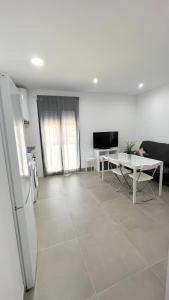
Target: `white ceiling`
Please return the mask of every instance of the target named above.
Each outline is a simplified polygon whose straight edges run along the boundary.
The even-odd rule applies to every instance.
[[[169,82],[169,0],[44,0],[5,0],[1,0],[0,11],[0,71],[9,73],[16,83],[28,88],[57,89],[77,91],[90,91],[134,94],[138,93],[137,85],[141,82],[145,83],[144,91],[157,87]],[[45,63],[44,67],[37,69],[30,64],[31,56],[39,56],[44,59]],[[92,82],[93,77],[98,77],[100,83],[95,87]]]

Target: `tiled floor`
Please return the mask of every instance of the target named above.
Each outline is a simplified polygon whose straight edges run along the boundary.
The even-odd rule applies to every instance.
[[[141,202],[143,195],[138,195],[139,204],[133,206],[131,198],[126,190],[116,192],[111,183],[111,176],[108,172],[103,183],[100,177],[91,173],[80,173],[66,177],[60,176],[50,177],[40,180],[39,197],[35,208],[37,221],[39,250],[38,257],[37,280],[35,290],[26,294],[25,300],[100,300],[164,300],[167,261],[169,242],[169,188],[163,187],[163,198],[158,198],[149,202]],[[157,184],[153,184],[155,190],[157,191]]]

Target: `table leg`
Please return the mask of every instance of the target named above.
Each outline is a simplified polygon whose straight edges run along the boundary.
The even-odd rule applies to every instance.
[[[102,180],[104,180],[104,159],[102,157]]]
[[[136,204],[136,199],[137,189],[137,185],[136,187],[137,184],[136,179],[137,171],[135,168],[133,171],[133,204]]]
[[[108,160],[108,172],[110,170],[110,166],[109,159]],[[108,156],[109,158],[109,154],[110,154],[108,151]]]
[[[88,168],[87,159],[86,161],[85,170],[87,173],[87,166]]]
[[[163,176],[163,162],[160,166],[160,173],[159,186],[159,196],[163,195],[162,194],[162,190]]]

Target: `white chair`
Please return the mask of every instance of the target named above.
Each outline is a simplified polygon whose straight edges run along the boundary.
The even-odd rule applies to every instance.
[[[111,171],[114,176],[114,178],[116,178],[122,186],[125,182],[127,184],[130,189],[130,186],[128,182],[126,177],[131,173],[133,172],[129,169],[128,169],[121,165],[119,161],[114,159],[109,162],[116,166],[115,168],[111,169]],[[123,180],[123,182],[120,178],[120,176]],[[121,189],[117,189],[118,192]]]
[[[89,167],[91,172],[94,171],[95,173],[96,169],[96,158],[94,157],[88,157],[87,159],[86,157],[86,162],[85,167],[86,173],[88,171],[88,167]]]
[[[155,198],[156,198],[156,196],[154,192],[150,183],[151,180],[153,180],[155,174],[158,167],[158,164],[153,164],[155,165],[145,165],[142,167],[141,168],[137,173],[136,180],[137,183],[145,183],[141,189],[138,189],[136,190],[140,192],[143,191],[145,187],[149,184],[149,186],[151,190],[153,197],[145,201],[149,201]],[[148,171],[149,170],[153,170],[152,175],[150,175],[144,172],[144,171]],[[133,181],[134,176],[133,174],[129,174],[129,176]]]

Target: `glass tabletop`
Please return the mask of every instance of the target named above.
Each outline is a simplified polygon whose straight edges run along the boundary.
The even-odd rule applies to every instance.
[[[152,165],[160,163],[159,164],[159,165],[163,163],[162,161],[157,160],[145,157],[143,157],[131,154],[123,153],[114,153],[116,154],[104,155],[103,157],[108,160],[113,163],[113,160],[115,160],[124,165],[130,168],[134,168],[141,167],[147,165]]]

